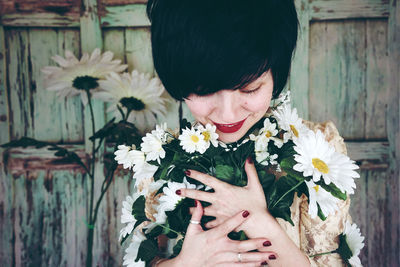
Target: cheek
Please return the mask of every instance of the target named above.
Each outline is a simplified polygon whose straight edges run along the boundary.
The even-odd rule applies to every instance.
[[[246,104],[245,104],[248,110],[253,112],[255,113],[262,112],[260,113],[265,113],[267,110],[270,104],[272,95],[270,94],[266,93],[268,94],[263,94],[254,98],[253,100],[246,101]]]
[[[209,106],[203,101],[189,100],[185,100],[185,102],[192,114],[196,119],[207,116],[209,114],[210,110]]]

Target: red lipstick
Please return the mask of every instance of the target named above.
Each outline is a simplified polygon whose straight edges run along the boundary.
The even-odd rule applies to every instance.
[[[219,131],[223,133],[233,133],[239,130],[242,126],[246,119],[242,120],[242,121],[230,124],[219,124],[214,122],[214,124]]]

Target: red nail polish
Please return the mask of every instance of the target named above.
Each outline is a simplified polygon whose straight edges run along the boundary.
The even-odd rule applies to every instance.
[[[271,242],[269,241],[265,241],[263,244],[263,246],[268,247],[266,246],[271,246]]]
[[[185,170],[184,172],[186,176],[190,176],[191,172],[189,170]]]
[[[247,159],[248,163],[251,164],[253,163],[253,161],[250,155]]]
[[[178,195],[181,195],[181,190],[179,189],[177,190],[176,191],[175,193]]]
[[[276,259],[276,256],[274,255],[270,255],[269,258],[270,259],[272,260]]]
[[[261,263],[261,265],[265,265],[269,264],[265,261]]]
[[[198,200],[197,201],[196,199],[194,204],[196,208],[198,205]]]
[[[242,215],[244,218],[248,217],[249,216],[249,212],[247,210],[243,212]]]

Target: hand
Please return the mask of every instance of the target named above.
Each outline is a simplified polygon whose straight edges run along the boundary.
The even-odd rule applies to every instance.
[[[247,210],[253,215],[259,214],[266,215],[273,220],[273,217],[269,214],[263,190],[258,178],[257,172],[251,158],[247,158],[245,165],[245,169],[248,179],[248,183],[245,187],[234,186],[203,173],[192,170],[188,170],[186,175],[214,189],[214,192],[207,192],[190,189],[181,189],[179,193],[184,197],[201,200],[212,204],[204,209],[204,215],[216,217],[216,219],[207,223],[205,226],[208,228],[216,227],[235,214],[242,210]],[[245,230],[245,226],[235,229],[238,230]]]
[[[276,254],[271,251],[261,252],[248,252],[265,247],[269,241],[264,238],[256,238],[243,241],[236,241],[232,240],[227,237],[228,233],[243,223],[249,215],[249,211],[241,211],[225,221],[225,222],[212,230],[204,231],[200,224],[195,224],[191,223],[188,227],[182,249],[180,253],[176,258],[160,263],[159,267],[168,266],[189,266],[193,267],[230,266],[259,266],[266,263],[271,259],[276,258]],[[203,209],[200,202],[196,200],[196,206],[192,215],[192,221],[196,221],[200,222],[203,214]],[[239,252],[241,261],[239,261]]]

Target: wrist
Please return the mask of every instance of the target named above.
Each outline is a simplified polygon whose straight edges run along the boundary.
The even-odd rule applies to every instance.
[[[264,233],[267,228],[268,230],[268,234],[269,238],[274,238],[275,236],[279,236],[279,234],[282,229],[279,224],[273,216],[266,210],[256,212],[252,212],[247,220],[241,225],[239,230],[243,230],[249,238],[256,238],[261,237],[260,233]]]

